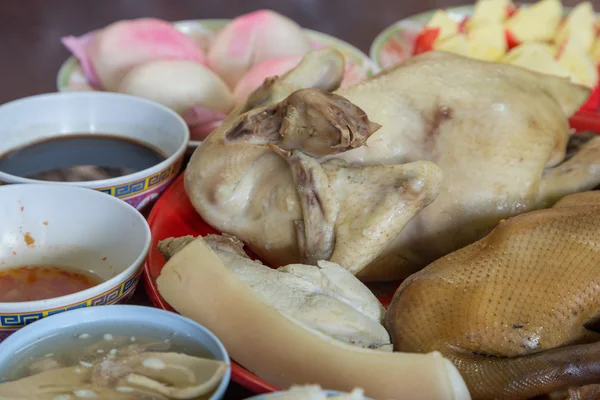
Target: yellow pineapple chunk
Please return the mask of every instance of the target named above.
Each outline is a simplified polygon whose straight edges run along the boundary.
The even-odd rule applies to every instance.
[[[591,56],[587,52],[581,43],[573,40],[568,40],[561,49],[560,56],[558,61],[565,69],[569,71],[571,80],[576,83],[592,88],[596,86],[598,82],[598,72],[596,64]]]
[[[475,5],[473,15],[467,24],[467,28],[469,31],[476,28],[476,27],[488,24],[503,24],[507,18],[507,10],[514,5],[511,0],[478,0]]]
[[[600,64],[600,38],[597,38],[592,46],[590,53],[590,54],[592,58],[596,63],[596,64]]]
[[[427,24],[426,24],[424,29],[439,28],[439,32],[437,40],[442,40],[457,34],[459,30],[459,23],[454,20],[450,17],[446,11],[442,10],[437,10]]]
[[[586,51],[590,51],[594,43],[596,32],[596,16],[592,4],[589,2],[582,2],[573,9],[564,22],[559,28],[555,38],[555,42],[560,45],[564,43],[568,40],[580,43]]]
[[[444,51],[461,55],[468,57],[471,57],[471,50],[469,42],[466,35],[461,33],[448,37],[447,37],[442,40],[437,39],[434,43],[433,48],[436,50]]]
[[[544,42],[553,40],[557,29],[562,19],[563,11],[561,0],[542,0],[529,7],[522,7],[510,18],[506,22],[505,26],[516,39],[521,42],[538,41]]]
[[[472,55],[473,58],[489,61],[497,61],[503,57],[507,51],[507,45],[505,37],[505,31],[503,25],[499,23],[488,23],[490,24],[481,25],[469,31],[468,37]]]
[[[510,50],[501,60],[501,62],[519,66],[536,72],[564,77],[570,77],[571,75],[568,69],[559,63],[555,58],[557,47],[543,43],[528,42],[517,46]]]

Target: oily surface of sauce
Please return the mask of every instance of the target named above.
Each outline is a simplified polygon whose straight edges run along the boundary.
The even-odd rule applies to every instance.
[[[161,162],[167,158],[165,154],[147,144],[127,138],[112,135],[100,134],[69,134],[34,142],[0,155],[0,171],[14,175],[32,179],[48,181],[78,182],[113,178],[138,172],[151,167]]]
[[[0,302],[18,302],[42,300],[72,294],[92,287],[102,282],[102,279],[89,273],[85,273],[81,271],[62,267],[41,265],[39,266],[26,266],[0,270]]]

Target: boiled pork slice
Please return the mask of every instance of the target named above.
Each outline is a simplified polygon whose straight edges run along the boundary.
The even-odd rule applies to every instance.
[[[273,269],[249,258],[243,250],[243,245],[237,238],[227,235],[210,235],[203,238],[220,259],[237,277],[254,291],[262,301],[309,329],[318,331],[332,338],[360,347],[391,351],[390,337],[382,324],[385,309],[368,288],[349,272],[338,265],[327,261],[320,261],[317,266],[298,264],[293,264]],[[192,235],[179,238],[171,238],[159,242],[159,249],[166,258],[171,257],[195,239]]]

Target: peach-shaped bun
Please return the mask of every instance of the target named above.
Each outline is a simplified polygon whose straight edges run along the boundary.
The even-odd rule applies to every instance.
[[[93,88],[98,89],[102,88],[101,84],[91,60],[89,56],[89,48],[96,34],[96,31],[92,31],[78,37],[72,36],[61,37],[61,41],[66,48],[79,60],[82,70],[88,82]]]
[[[149,18],[118,21],[100,30],[78,38],[72,37],[63,38],[63,42],[81,62],[85,74],[96,87],[100,86],[105,90],[116,91],[121,80],[133,67],[147,62],[159,60],[189,60],[204,64],[206,60],[203,51],[197,45],[192,38],[180,32],[170,22]]]
[[[311,50],[311,44],[300,26],[289,18],[269,10],[260,10],[234,18],[216,37],[208,53],[208,65],[228,84],[230,88],[234,88],[243,75],[255,65],[267,60],[281,56],[298,55],[303,55]]]
[[[190,134],[190,141],[202,141],[206,139],[214,130],[220,126],[224,117],[220,120],[216,120],[212,122],[205,123],[201,123],[193,124],[189,126]],[[186,118],[184,115],[184,119]]]
[[[239,104],[245,101],[249,95],[256,89],[269,77],[280,76],[286,73],[298,65],[304,56],[301,55],[294,55],[290,56],[283,56],[270,59],[255,65],[246,72],[237,83],[233,91],[234,103]]]
[[[194,61],[182,60],[163,60],[146,63],[131,69],[122,80],[118,88],[119,92],[141,97],[155,101],[168,107],[183,116],[189,124],[212,122],[223,118],[233,108],[233,97],[227,85],[213,72],[205,66]]]

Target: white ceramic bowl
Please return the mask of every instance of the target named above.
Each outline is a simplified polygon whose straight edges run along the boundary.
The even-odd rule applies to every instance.
[[[147,331],[149,335],[159,335],[165,337],[184,336],[195,345],[208,352],[215,360],[224,361],[230,365],[230,361],[227,351],[217,337],[206,328],[191,320],[177,314],[154,308],[124,305],[107,307],[96,307],[71,311],[42,320],[24,328],[0,344],[0,377],[10,373],[15,366],[32,355],[42,355],[55,351],[70,340],[76,340],[81,335],[100,336],[113,330],[117,327],[121,330],[129,329],[133,332]],[[222,398],[230,381],[230,368],[218,387],[209,400],[217,400]]]
[[[189,139],[189,128],[179,115],[160,104],[137,97],[114,93],[102,92],[81,92],[79,93],[57,93],[38,95],[13,101],[0,106],[0,155],[28,144],[50,138],[73,134],[109,134],[131,139],[146,144],[163,152],[167,157],[164,161],[144,170],[131,174],[109,179],[80,182],[56,182],[57,184],[90,188],[107,193],[124,200],[140,210],[156,198],[178,174]],[[43,182],[13,175],[0,171],[0,183],[39,183]]]
[[[101,277],[104,281],[96,286],[73,294],[40,301],[0,303],[0,340],[27,324],[47,316],[69,310],[91,306],[111,304],[124,300],[133,293],[141,274],[141,267],[150,247],[151,235],[149,227],[143,216],[131,206],[113,197],[97,191],[68,185],[40,184],[18,184],[0,186],[0,270],[22,266],[47,265],[78,268]]]

